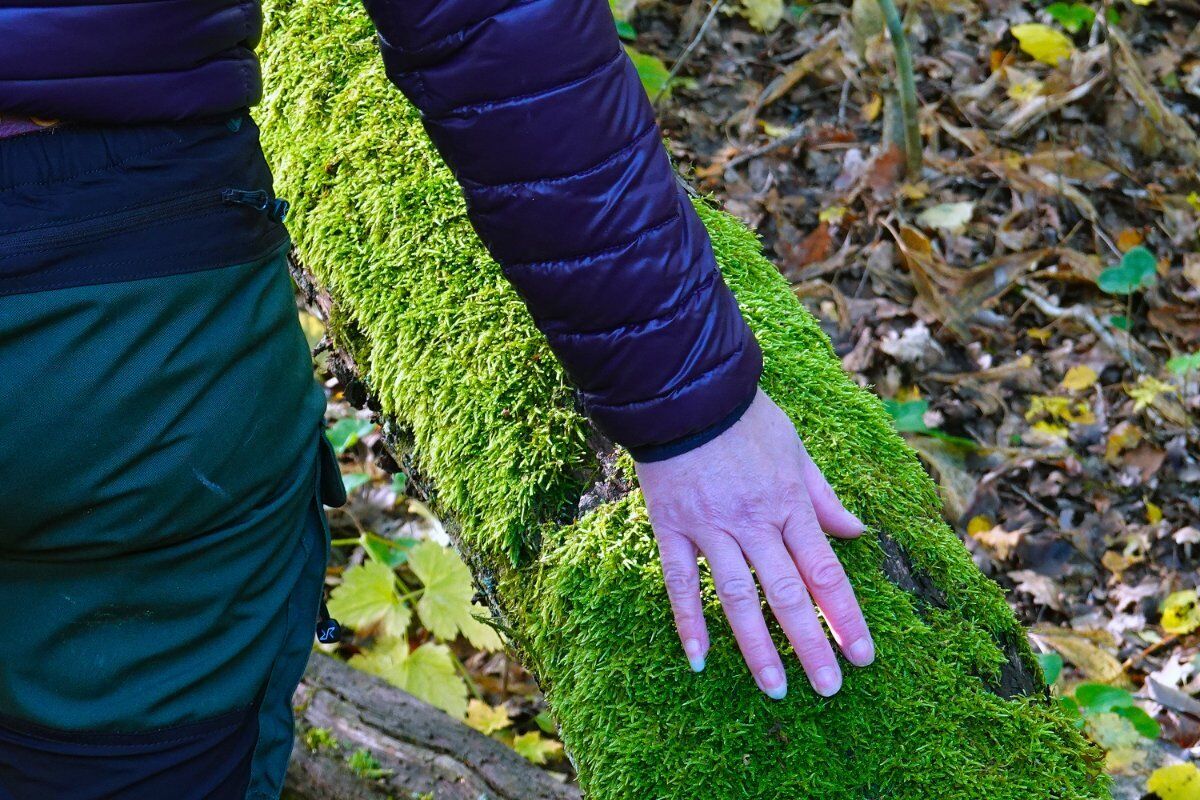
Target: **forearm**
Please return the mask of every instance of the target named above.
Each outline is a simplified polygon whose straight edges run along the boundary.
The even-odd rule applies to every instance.
[[[616,36],[608,5],[600,0],[366,0],[378,28],[389,76],[422,112],[428,132],[463,187],[469,213],[478,234],[520,293],[583,397],[589,416],[611,437],[647,458],[700,444],[729,422],[752,398],[762,364],[759,351],[718,271],[707,235],[673,173],[643,89]]]

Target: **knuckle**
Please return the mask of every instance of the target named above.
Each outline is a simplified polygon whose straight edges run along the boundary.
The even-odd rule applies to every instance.
[[[652,504],[648,503],[648,509],[652,522],[659,528],[670,531],[682,532],[688,528],[688,519],[686,507],[672,502],[659,502]]]
[[[699,586],[698,577],[694,571],[681,568],[664,568],[664,582],[670,595],[684,595],[698,591]]]
[[[757,673],[769,666],[776,666],[778,654],[773,645],[761,644],[757,643],[743,648],[744,660],[753,673]]]
[[[797,657],[803,664],[813,664],[828,660],[832,653],[831,647],[825,637],[812,635],[803,637],[792,643]]]
[[[677,629],[682,633],[689,631],[694,631],[703,630],[705,621],[702,615],[693,611],[690,609],[676,609],[674,616]]]
[[[732,611],[742,611],[758,605],[758,594],[752,581],[744,578],[733,578],[722,582],[718,587],[718,594],[724,606]]]
[[[796,479],[794,480],[788,480],[781,483],[778,490],[779,496],[782,500],[790,505],[799,505],[808,495],[807,488],[801,480]]]
[[[808,573],[809,581],[814,590],[828,592],[840,588],[846,581],[845,573],[840,563],[834,555],[821,556],[813,562]]]
[[[804,584],[798,577],[788,576],[771,581],[765,590],[772,608],[778,611],[789,611],[801,608],[807,601],[807,593]]]

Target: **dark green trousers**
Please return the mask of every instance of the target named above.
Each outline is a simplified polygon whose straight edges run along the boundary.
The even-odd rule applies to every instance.
[[[325,397],[314,381],[286,267],[287,237],[270,207],[258,208],[256,192],[271,192],[252,123],[241,120],[118,131],[75,129],[0,141],[0,605],[13,627],[0,663],[0,798],[277,798],[292,742],[291,697],[311,649],[329,543],[321,502],[341,480],[320,429]]]

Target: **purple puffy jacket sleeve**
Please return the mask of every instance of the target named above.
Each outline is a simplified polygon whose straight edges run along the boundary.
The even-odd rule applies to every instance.
[[[463,188],[469,216],[481,239],[518,291],[582,396],[585,410],[601,430],[641,460],[661,459],[695,447],[732,425],[753,399],[762,365],[761,352],[718,270],[708,236],[672,170],[652,110],[636,72],[620,44],[607,0],[364,0],[377,29],[388,76],[421,111],[427,131]]]

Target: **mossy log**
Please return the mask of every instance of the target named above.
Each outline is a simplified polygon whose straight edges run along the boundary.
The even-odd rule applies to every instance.
[[[1038,666],[1000,588],[982,576],[941,516],[936,489],[875,398],[848,379],[828,340],[742,224],[698,200],[724,274],[765,352],[764,388],[792,418],[813,457],[870,533],[857,541],[836,543],[876,637],[878,661],[866,670],[848,669],[844,689],[830,700],[812,694],[795,659],[789,657],[789,697],[774,703],[756,690],[726,625],[709,582],[704,589],[713,642],[705,672],[692,674],[675,637],[651,531],[628,458],[602,440],[579,412],[569,384],[517,296],[471,230],[458,188],[423,132],[417,115],[385,78],[369,23],[356,0],[275,0],[269,3],[264,56],[270,93],[258,114],[280,193],[294,202],[290,223],[299,256],[332,301],[330,331],[356,367],[392,430],[412,444],[406,458],[432,487],[434,503],[454,526],[456,539],[513,650],[540,679],[587,798],[598,800],[805,798],[809,800],[1095,800],[1109,795],[1100,757],[1042,691]]]
[[[288,774],[285,800],[388,800],[392,798],[429,798],[444,800],[579,800],[579,790],[558,781],[500,742],[475,731],[441,711],[393,687],[380,678],[353,669],[325,655],[315,653],[296,695],[298,713],[297,740]],[[352,752],[368,752],[378,765],[376,774],[357,774],[348,763]]]

